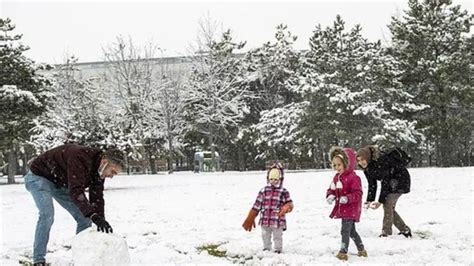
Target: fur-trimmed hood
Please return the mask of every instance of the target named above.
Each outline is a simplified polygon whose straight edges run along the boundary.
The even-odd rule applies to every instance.
[[[352,172],[355,170],[357,162],[356,157],[354,150],[350,148],[332,147],[329,153],[329,155],[331,160],[331,162],[334,157],[338,156],[342,159],[345,166],[344,174],[346,172]]]

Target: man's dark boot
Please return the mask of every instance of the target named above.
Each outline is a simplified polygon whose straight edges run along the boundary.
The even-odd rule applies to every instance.
[[[407,228],[399,233],[400,236],[400,234],[405,236],[407,238],[412,238],[412,235],[411,230],[408,226]]]

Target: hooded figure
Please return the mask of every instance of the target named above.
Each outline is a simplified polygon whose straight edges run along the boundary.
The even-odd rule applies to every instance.
[[[382,152],[375,146],[367,146],[358,150],[357,157],[359,164],[363,170],[368,182],[368,191],[365,205],[367,209],[369,207],[376,209],[382,204],[384,209],[384,214],[382,232],[379,237],[386,237],[392,234],[392,225],[395,225],[402,235],[406,237],[412,237],[411,229],[406,224],[400,215],[395,209],[398,201],[402,194],[410,193],[411,180],[410,175],[406,167],[410,164],[411,159],[406,152],[399,148],[395,148],[386,152]],[[375,202],[377,187],[377,181],[381,181],[381,187],[378,202]]]
[[[357,255],[363,257],[367,257],[367,252],[364,247],[362,240],[356,230],[355,223],[360,221],[362,202],[362,189],[360,177],[356,175],[355,171],[356,161],[356,156],[354,151],[348,148],[333,147],[330,152],[330,156],[333,167],[337,173],[333,178],[326,194],[326,199],[329,204],[335,203],[332,211],[330,215],[331,218],[341,218],[341,247],[339,252],[335,257],[341,260],[348,260],[348,254],[349,240],[353,239],[358,251]]]
[[[255,228],[255,219],[259,212],[261,214],[259,224],[262,228],[262,236],[264,244],[264,250],[270,250],[271,244],[270,238],[272,234],[275,242],[275,252],[280,253],[282,249],[282,231],[286,231],[286,223],[285,214],[291,212],[293,208],[293,204],[288,191],[283,187],[284,175],[283,167],[279,162],[275,162],[268,171],[266,177],[267,185],[259,191],[257,198],[254,204],[242,226],[247,231],[251,231],[254,226]]]
[[[335,218],[350,219],[359,222],[362,208],[362,189],[360,177],[356,175],[355,171],[356,161],[356,157],[355,152],[349,148],[342,149],[338,147],[331,149],[330,154],[331,161],[334,157],[338,157],[342,159],[344,166],[344,171],[335,175],[325,196],[335,195],[335,205],[330,215],[331,218]],[[341,203],[340,201],[341,197],[346,197],[348,201],[347,203]]]
[[[394,193],[404,194],[410,192],[411,179],[408,171],[406,168],[411,159],[403,150],[396,148],[387,152],[382,152],[375,146],[367,146],[358,150],[357,157],[366,161],[365,167],[361,165],[368,182],[368,192],[366,201],[371,202],[375,201],[377,188],[377,181],[381,181],[381,193],[380,191],[378,202],[385,203],[388,195]]]

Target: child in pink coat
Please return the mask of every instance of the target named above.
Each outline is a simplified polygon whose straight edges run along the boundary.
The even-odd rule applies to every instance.
[[[367,253],[360,237],[356,230],[355,225],[360,219],[362,203],[362,189],[360,177],[355,173],[356,159],[356,154],[352,149],[348,148],[333,147],[330,151],[330,156],[333,169],[337,172],[332,181],[326,195],[328,204],[336,203],[330,215],[331,218],[338,218],[342,219],[342,223],[341,234],[342,238],[340,252],[335,256],[341,260],[348,260],[348,254],[347,256],[350,237],[357,246],[359,256],[367,257]]]

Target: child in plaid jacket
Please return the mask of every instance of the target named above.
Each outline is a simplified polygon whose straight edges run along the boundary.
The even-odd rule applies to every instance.
[[[274,251],[281,254],[283,245],[282,235],[286,228],[286,223],[285,214],[291,212],[293,208],[293,203],[290,197],[288,190],[283,187],[283,168],[281,164],[276,161],[271,167],[267,173],[267,185],[259,191],[257,198],[245,221],[244,221],[243,226],[245,230],[250,231],[255,227],[255,219],[259,212],[261,213],[259,224],[262,228],[263,250],[269,251],[272,245],[271,240],[273,234],[274,246]]]

